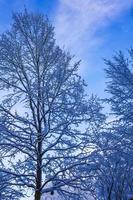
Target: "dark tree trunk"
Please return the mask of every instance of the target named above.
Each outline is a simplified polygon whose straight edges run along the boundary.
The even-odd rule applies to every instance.
[[[35,200],[41,200],[41,192],[40,191],[36,191],[35,194]]]
[[[38,142],[38,155],[37,162],[36,177],[36,187],[35,196],[34,200],[41,200],[41,193],[42,179],[42,154],[41,156],[42,152],[42,142],[40,142],[42,141]]]
[[[38,124],[37,128],[38,132],[38,136],[37,141],[38,141],[37,154],[37,161],[36,178],[36,187],[35,196],[35,200],[41,200],[41,194],[42,178],[42,135],[41,118],[40,113],[41,107],[41,103],[40,105],[41,99],[41,84],[40,71],[39,60],[37,60],[36,63],[37,72],[38,82],[37,80],[38,84],[37,83],[38,87],[38,91],[37,106],[37,124]]]

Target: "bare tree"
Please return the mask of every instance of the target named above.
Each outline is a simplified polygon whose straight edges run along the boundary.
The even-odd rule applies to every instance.
[[[3,200],[1,199],[8,200],[19,200],[22,196],[23,198],[23,193],[19,190],[17,189],[19,188],[12,188],[11,184],[10,183],[12,179],[12,177],[8,174],[4,173],[0,173],[0,199]]]
[[[133,50],[131,47],[128,52],[128,56],[125,56],[121,51],[114,55],[112,59],[110,60],[105,60],[106,64],[106,70],[105,68],[106,75],[108,79],[106,91],[110,94],[108,98],[106,100],[111,106],[112,115],[115,116],[116,122],[117,120],[117,125],[113,131],[114,134],[113,134],[112,138],[115,138],[115,141],[117,145],[116,151],[119,156],[121,159],[118,165],[123,174],[118,176],[122,179],[118,178],[124,183],[120,187],[120,183],[117,178],[117,186],[119,186],[119,188],[115,186],[115,190],[117,190],[117,195],[121,195],[121,199],[126,199],[125,195],[131,192],[132,194],[132,173],[133,167],[132,169],[133,161],[132,157],[133,151],[133,133],[132,135],[133,129],[133,110],[132,112],[133,104]],[[114,163],[111,164],[114,165]]]
[[[10,185],[25,188],[26,187],[34,191],[34,200],[40,200],[43,193],[54,191],[61,192],[68,191],[67,188],[73,188],[81,184],[81,181],[86,177],[82,176],[82,171],[76,176],[73,169],[80,170],[79,166],[89,164],[85,149],[88,148],[86,140],[87,136],[81,129],[86,122],[98,122],[103,117],[100,113],[101,108],[96,98],[92,96],[88,101],[84,91],[85,83],[78,74],[77,70],[80,62],[74,63],[70,54],[65,52],[58,47],[55,43],[53,28],[47,19],[40,14],[36,14],[28,13],[26,10],[22,13],[13,14],[13,24],[11,30],[1,35],[0,40],[0,90],[2,91],[0,105],[0,143],[1,163],[7,160],[8,164],[2,165],[0,170],[6,174],[10,174],[11,178]]]
[[[115,199],[123,200],[127,200],[127,194],[130,193],[132,194],[132,188],[133,188],[132,184],[133,179],[132,172],[133,168],[132,149],[130,145],[131,142],[128,136],[132,131],[132,127],[126,125],[118,120],[114,120],[114,121],[102,124],[97,128],[93,131],[89,130],[90,139],[89,140],[89,146],[92,146],[92,150],[93,150],[91,154],[89,163],[91,163],[91,170],[89,173],[89,177],[88,181],[90,189],[89,190],[94,198],[94,199],[99,200],[117,200]],[[88,174],[89,166],[86,170],[86,174]],[[87,176],[85,182],[87,182]]]

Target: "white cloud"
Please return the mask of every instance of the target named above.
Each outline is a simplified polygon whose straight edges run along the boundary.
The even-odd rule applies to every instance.
[[[55,27],[56,37],[58,44],[62,46],[64,45],[66,49],[70,51],[71,53],[76,55],[76,59],[82,60],[82,62],[79,69],[79,73],[85,78],[89,86],[87,90],[91,92],[94,92],[104,97],[105,82],[105,78],[103,74],[103,70],[101,66],[102,64],[102,58],[97,56],[92,53],[98,50],[103,49],[106,38],[103,32],[103,35],[99,34],[102,27],[105,27],[110,24],[114,21],[120,16],[133,6],[133,0],[58,0],[59,3],[57,8],[55,20]],[[98,55],[102,55],[101,51]],[[101,56],[104,57],[105,55]],[[101,58],[101,63],[100,61]]]
[[[55,26],[56,36],[58,43],[62,45],[63,44],[69,49],[73,49],[75,54],[78,48],[79,55],[83,53],[83,51],[92,46],[96,44],[101,43],[103,39],[99,38],[96,37],[95,34],[101,26],[103,26],[109,23],[122,13],[125,10],[132,6],[133,6],[133,0],[59,0],[59,4],[57,10],[55,22]]]

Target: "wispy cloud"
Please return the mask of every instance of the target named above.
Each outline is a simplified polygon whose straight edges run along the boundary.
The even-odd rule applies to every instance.
[[[102,42],[101,38],[94,37],[96,32],[100,27],[108,24],[118,16],[125,10],[133,6],[133,0],[58,0],[59,4],[56,15],[55,22],[56,37],[59,44],[63,44],[69,49],[77,50],[78,48],[81,53],[82,53],[84,49],[91,47],[91,46]]]

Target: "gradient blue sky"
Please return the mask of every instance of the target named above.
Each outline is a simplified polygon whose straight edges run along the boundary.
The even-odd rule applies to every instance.
[[[0,33],[7,29],[11,23],[11,16],[13,11],[18,11],[23,10],[24,6],[28,9],[34,11],[39,11],[47,15],[55,27],[55,31],[58,44],[68,50],[73,54],[75,54],[77,59],[81,59],[82,61],[79,72],[87,82],[88,86],[87,90],[102,97],[106,95],[104,92],[105,86],[105,75],[103,70],[105,67],[103,60],[103,58],[110,58],[117,51],[122,49],[125,53],[129,47],[133,44],[133,0],[0,0]]]

